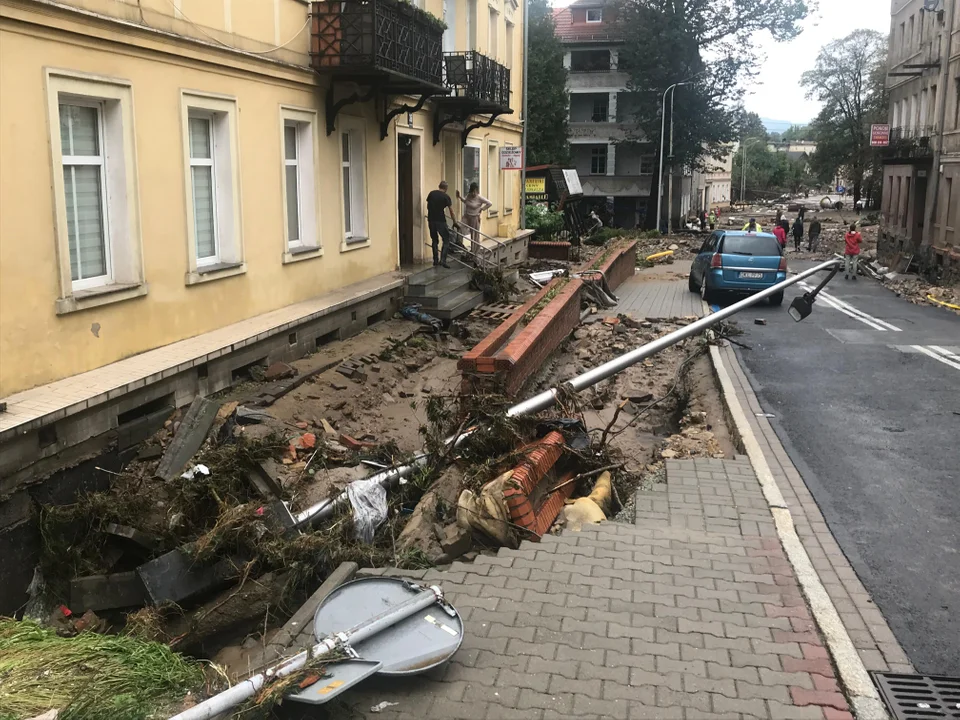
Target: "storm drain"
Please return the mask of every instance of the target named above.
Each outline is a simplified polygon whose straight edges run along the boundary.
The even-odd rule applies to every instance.
[[[937,676],[926,676],[877,672],[872,674],[875,682],[892,716],[897,720],[960,720],[960,678]]]

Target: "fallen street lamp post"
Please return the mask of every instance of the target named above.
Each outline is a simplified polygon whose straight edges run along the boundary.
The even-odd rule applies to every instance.
[[[794,320],[800,321],[810,314],[816,296],[839,271],[843,260],[832,259],[788,278],[768,288],[611,360],[568,381],[562,385],[562,392],[580,392],[681,341],[693,336],[819,272],[830,271],[829,276],[814,290],[795,300],[789,311]],[[345,491],[334,498],[325,500],[306,509],[294,516],[296,527],[301,528],[332,516],[337,507],[349,504],[349,492]],[[379,483],[385,487],[400,481],[425,464],[430,456],[422,451],[410,463],[385,470],[357,483]],[[559,388],[552,388],[509,408],[506,413],[508,417],[516,417],[537,413],[554,405],[561,392]],[[460,434],[446,439],[445,445],[456,447],[474,432],[474,427]]]

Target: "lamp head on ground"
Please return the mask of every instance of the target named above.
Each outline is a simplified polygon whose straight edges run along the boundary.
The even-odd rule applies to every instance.
[[[796,322],[800,322],[811,314],[813,308],[814,298],[809,292],[795,298],[787,312]]]

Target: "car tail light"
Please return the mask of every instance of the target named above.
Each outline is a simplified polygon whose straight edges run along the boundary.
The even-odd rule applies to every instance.
[[[786,272],[787,270],[787,258],[782,256],[779,265],[779,271]]]
[[[710,266],[712,268],[722,268],[722,257],[718,252],[712,255]]]

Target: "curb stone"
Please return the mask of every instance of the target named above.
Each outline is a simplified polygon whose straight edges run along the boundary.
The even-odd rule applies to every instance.
[[[890,720],[885,707],[839,615],[797,534],[792,517],[781,492],[745,415],[718,349],[715,345],[711,345],[710,354],[721,389],[722,398],[756,474],[774,519],[777,534],[810,606],[812,614],[825,640],[855,714],[861,720]]]

